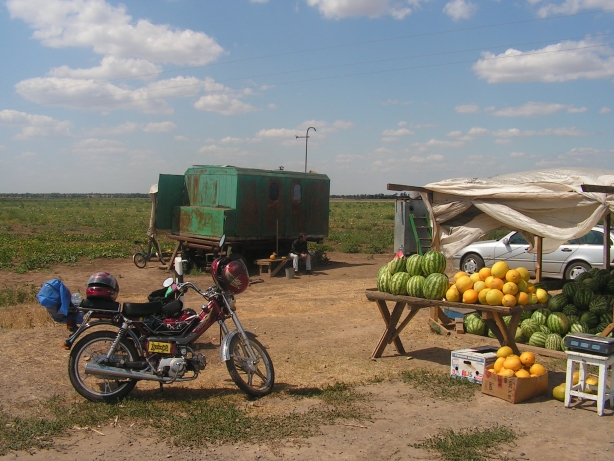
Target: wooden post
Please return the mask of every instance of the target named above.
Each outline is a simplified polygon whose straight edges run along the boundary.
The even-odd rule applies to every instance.
[[[539,236],[537,236],[536,251],[537,249],[536,260],[535,270],[536,274],[536,281],[539,282],[541,281],[542,267],[542,251],[543,237]]]
[[[610,240],[611,219],[611,215],[609,212],[604,218],[604,233],[603,248],[604,268],[609,271],[611,267]]]

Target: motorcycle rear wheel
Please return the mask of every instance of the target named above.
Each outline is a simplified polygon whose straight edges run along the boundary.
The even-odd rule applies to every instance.
[[[232,339],[229,346],[230,352],[230,359],[225,362],[229,373],[232,379],[239,388],[247,394],[255,397],[264,396],[272,391],[274,383],[274,368],[270,357],[263,345],[252,335],[248,334],[249,343],[256,356],[255,364],[251,359],[243,339],[238,333]]]
[[[135,386],[138,380],[87,374],[84,367],[88,362],[97,363],[105,359],[107,354],[118,333],[111,331],[98,331],[89,334],[82,338],[71,350],[69,359],[68,372],[71,383],[77,392],[90,401],[113,401],[125,397]],[[138,360],[138,354],[134,345],[127,338],[122,338],[114,354],[111,358],[111,362],[125,362]]]

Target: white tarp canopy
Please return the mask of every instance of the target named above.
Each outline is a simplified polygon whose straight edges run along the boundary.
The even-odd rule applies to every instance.
[[[543,236],[542,253],[548,253],[554,251],[567,240],[585,235],[605,216],[614,212],[614,193],[582,192],[582,185],[614,186],[614,171],[598,169],[554,169],[516,173],[484,179],[472,178],[451,179],[428,184],[421,189],[422,198],[430,209],[435,245],[449,258],[464,247],[493,230],[500,228],[519,230],[535,248],[536,236]]]

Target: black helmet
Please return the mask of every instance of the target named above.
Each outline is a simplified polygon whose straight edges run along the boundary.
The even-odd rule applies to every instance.
[[[87,284],[86,295],[88,299],[95,298],[103,299],[111,301],[115,301],[119,292],[119,285],[114,276],[106,272],[97,272],[90,276]]]

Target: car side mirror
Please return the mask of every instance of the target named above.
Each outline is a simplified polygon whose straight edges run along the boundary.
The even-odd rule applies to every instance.
[[[502,238],[502,243],[505,245],[509,245],[509,238],[504,238],[503,240]]]

